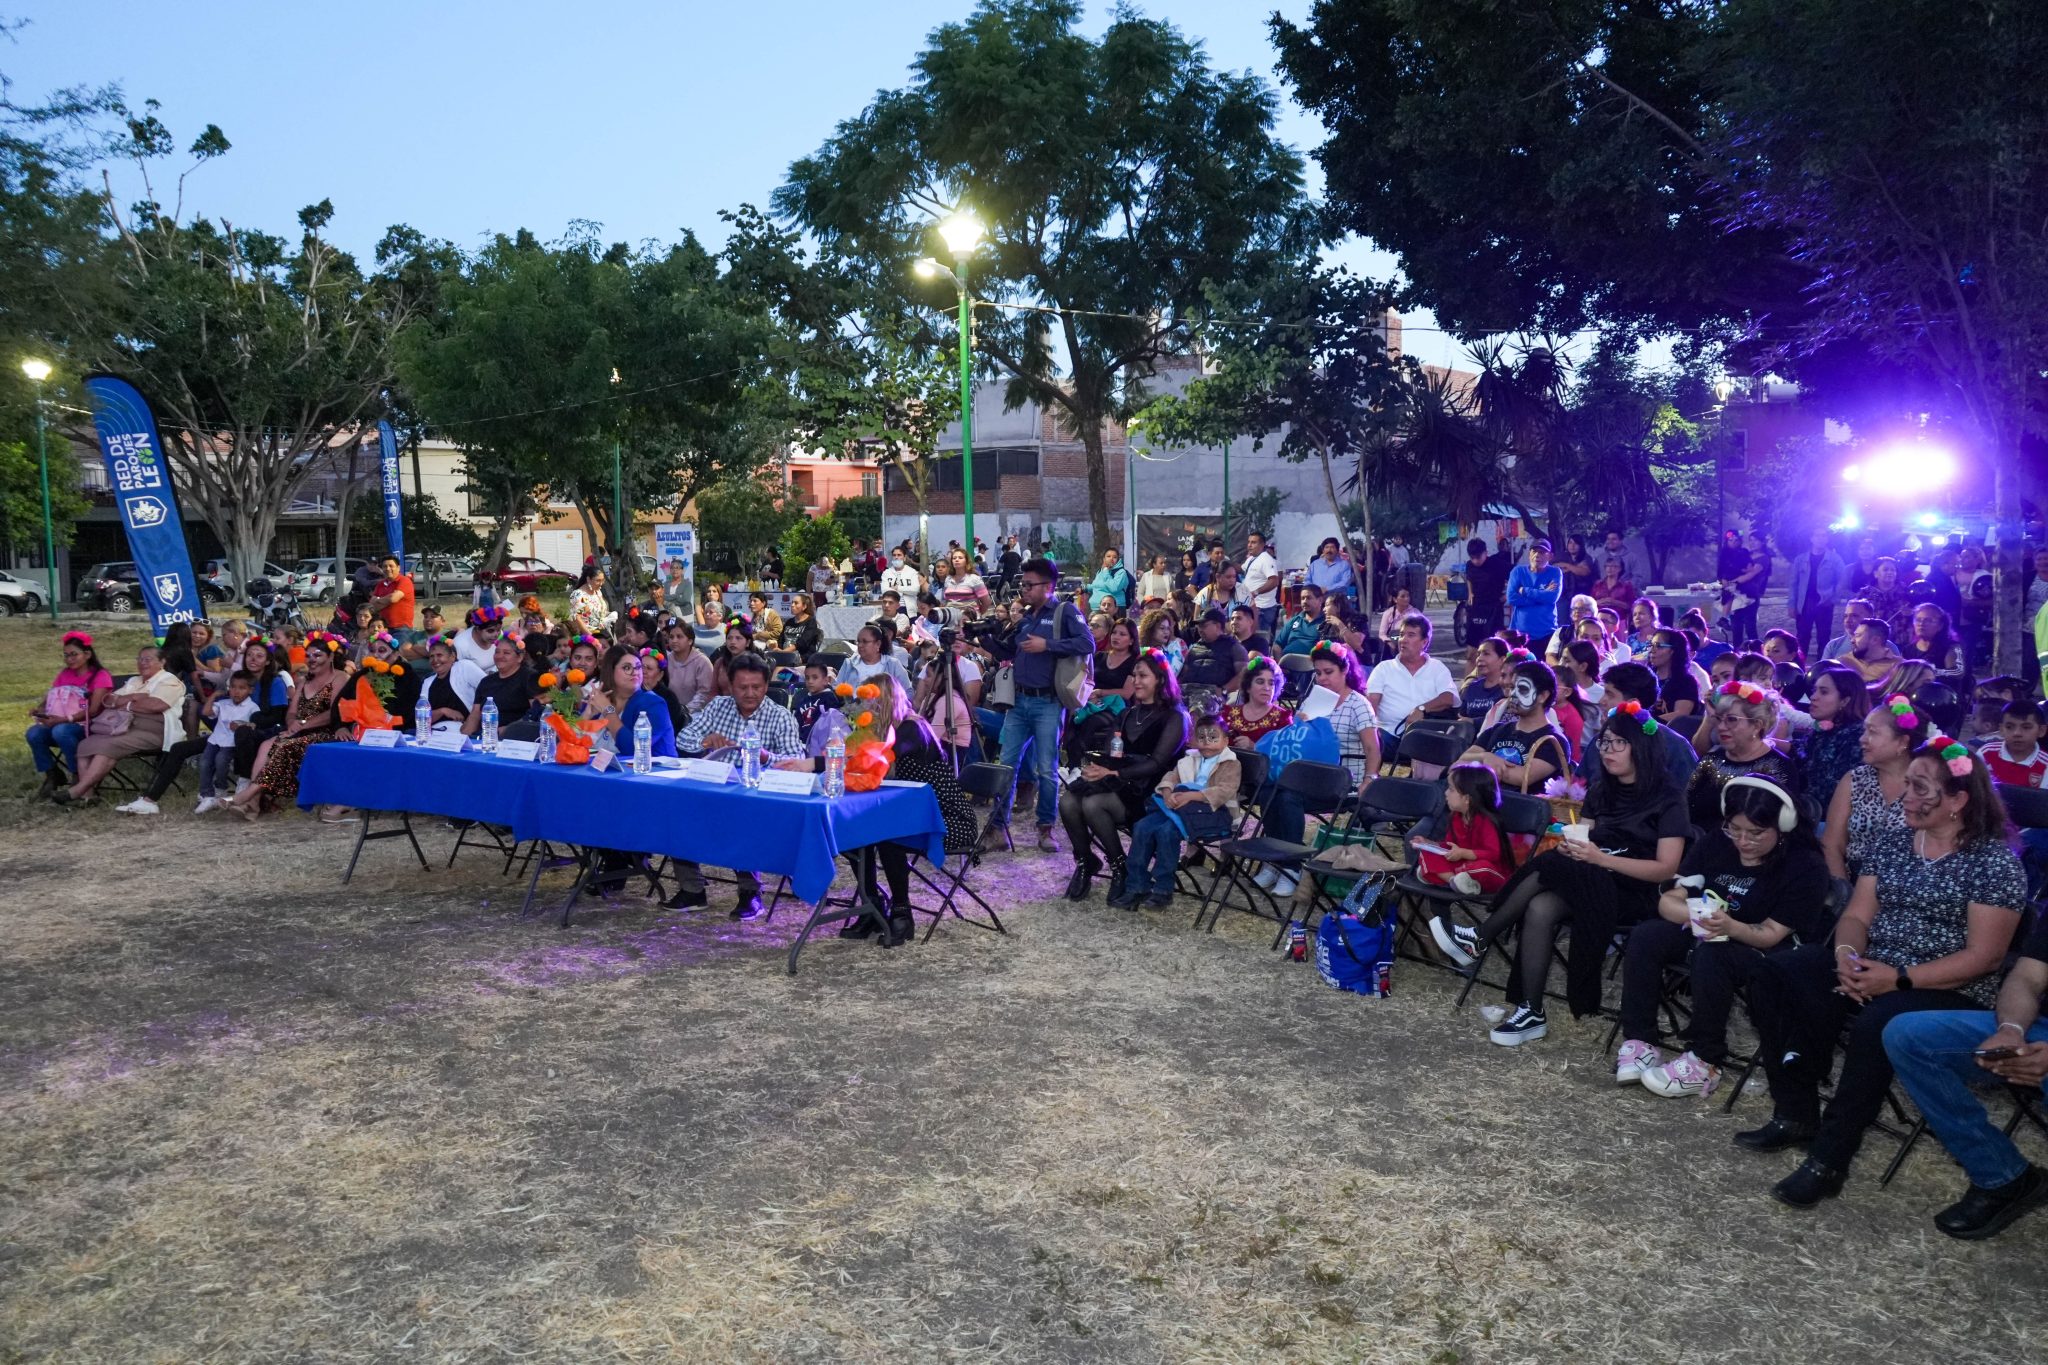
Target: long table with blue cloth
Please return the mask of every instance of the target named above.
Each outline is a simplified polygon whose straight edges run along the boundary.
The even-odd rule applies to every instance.
[[[788,959],[792,974],[805,941],[818,923],[848,917],[823,912],[840,856],[890,841],[908,845],[935,866],[944,862],[944,824],[936,796],[928,785],[890,785],[873,792],[799,795],[613,770],[426,749],[406,743],[387,749],[337,743],[310,747],[299,777],[300,806],[341,805],[369,812],[400,812],[473,821],[508,829],[515,843],[535,840],[672,857],[715,866],[788,876],[794,895],[814,908]]]

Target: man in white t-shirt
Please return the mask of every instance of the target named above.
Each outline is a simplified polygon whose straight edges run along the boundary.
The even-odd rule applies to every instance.
[[[1433,626],[1425,615],[1413,612],[1401,620],[1397,654],[1372,668],[1365,691],[1379,719],[1381,754],[1392,754],[1398,738],[1412,723],[1429,714],[1454,716],[1458,705],[1457,685],[1446,665],[1428,654]]]
[[[1277,625],[1281,578],[1275,557],[1271,554],[1263,536],[1254,531],[1247,538],[1248,555],[1243,567],[1240,600],[1248,601],[1257,609],[1259,631],[1270,638]]]
[[[916,568],[910,565],[903,551],[900,547],[892,554],[889,567],[880,574],[880,586],[882,590],[897,592],[900,601],[915,602],[923,587],[923,578]]]

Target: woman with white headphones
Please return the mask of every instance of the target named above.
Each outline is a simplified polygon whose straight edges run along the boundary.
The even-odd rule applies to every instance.
[[[1759,774],[1731,776],[1718,793],[1722,823],[1695,841],[1681,865],[1680,876],[1660,897],[1657,915],[1632,929],[1625,951],[1620,1015],[1623,1039],[1616,1060],[1617,1084],[1639,1083],[1665,1097],[1706,1096],[1718,1085],[1727,1055],[1727,1024],[1737,991],[1745,988],[1768,953],[1826,939],[1832,927],[1827,866],[1808,814],[1778,782]],[[1687,1050],[1668,1062],[1658,1046],[1658,1014],[1666,969],[1689,962],[1693,1010],[1682,1031]]]

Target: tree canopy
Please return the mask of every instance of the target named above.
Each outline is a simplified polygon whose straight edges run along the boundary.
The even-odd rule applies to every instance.
[[[970,287],[977,297],[975,348],[1010,378],[1010,401],[1035,400],[1064,414],[1086,451],[1091,518],[1098,547],[1112,543],[1102,424],[1142,407],[1157,359],[1184,346],[1180,323],[1202,307],[1208,284],[1263,270],[1312,246],[1314,221],[1302,192],[1302,162],[1273,134],[1274,94],[1255,76],[1214,71],[1201,48],[1169,24],[1119,8],[1099,41],[1078,32],[1083,7],[1075,0],[984,0],[967,21],[940,26],[915,60],[913,84],[881,94],[813,154],[795,163],[775,208],[875,280],[936,312],[953,304],[953,287],[944,278],[919,287],[911,278],[912,262],[940,251],[934,222],[958,209],[974,213],[988,233],[969,263]]]

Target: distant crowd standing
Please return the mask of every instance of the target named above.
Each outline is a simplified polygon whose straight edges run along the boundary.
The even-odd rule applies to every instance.
[[[296,801],[298,770],[312,746],[360,737],[367,689],[396,682],[386,710],[401,723],[476,734],[488,705],[506,737],[535,737],[551,708],[583,722],[599,746],[623,747],[644,719],[658,755],[717,753],[753,734],[774,766],[815,771],[834,713],[855,695],[894,730],[897,777],[935,788],[953,854],[1008,852],[1012,810],[1028,807],[1037,851],[1071,859],[1065,899],[1136,910],[1171,904],[1187,844],[1227,837],[1252,813],[1268,838],[1305,847],[1311,819],[1340,823],[1390,767],[1442,786],[1442,816],[1405,867],[1422,881],[1455,890],[1474,913],[1431,916],[1427,936],[1468,972],[1498,954],[1507,985],[1483,1010],[1492,1042],[1515,1048],[1545,1039],[1554,1000],[1579,1017],[1607,1011],[1609,951],[1621,956],[1615,1081],[1668,1097],[1708,1097],[1737,1062],[1731,1022],[1746,1011],[1774,1106],[1769,1121],[1734,1138],[1755,1152],[1807,1151],[1771,1192],[1797,1207],[1837,1194],[1895,1079],[1970,1173],[1970,1191],[1935,1221],[1955,1237],[1989,1236],[2048,1198],[2048,1179],[1999,1132],[1968,1083],[1998,1080],[2039,1093],[2048,1069],[2048,929],[2025,927],[2048,870],[2048,843],[2009,822],[2000,790],[2048,783],[2041,707],[2022,679],[1971,686],[1971,645],[1957,629],[1982,559],[1941,551],[1903,587],[1898,562],[1874,553],[1850,566],[1821,534],[1791,565],[1789,623],[1756,633],[1773,559],[1758,537],[1723,545],[1719,609],[1678,612],[1641,594],[1621,538],[1532,542],[1516,564],[1474,539],[1463,575],[1471,647],[1456,671],[1433,653],[1436,631],[1409,575],[1394,574],[1363,604],[1364,564],[1333,537],[1292,571],[1257,532],[1239,555],[1208,544],[1131,567],[1114,548],[1076,574],[1009,538],[1000,549],[953,547],[926,571],[904,545],[814,566],[784,612],[705,584],[696,603],[614,603],[598,565],[585,565],[559,623],[534,599],[477,605],[453,628],[420,605],[396,560],[342,604],[328,630],[260,636],[241,622],[176,628],[118,681],[79,631],[62,638],[61,666],[26,730],[46,799],[83,805],[126,759],[153,760],[124,812],[151,816],[185,762],[200,759],[200,813],[224,809],[250,821]],[[1508,790],[1575,801],[1581,819],[1535,848],[1500,823]],[[961,766],[992,759],[1015,775],[978,851]],[[824,637],[816,606],[857,579],[870,589],[874,612],[848,642]],[[888,945],[911,941],[907,851],[882,849]],[[1292,741],[1327,743],[1324,787],[1281,781]],[[1298,891],[1299,862],[1263,865],[1254,881],[1279,902]],[[1666,1037],[1665,991],[1681,968],[1691,1013]],[[737,868],[736,919],[761,914],[758,876]],[[1410,747],[1441,753],[1444,735],[1459,758],[1427,777]],[[706,905],[702,877],[686,875],[672,908]],[[1563,995],[1548,984],[1562,954]]]

